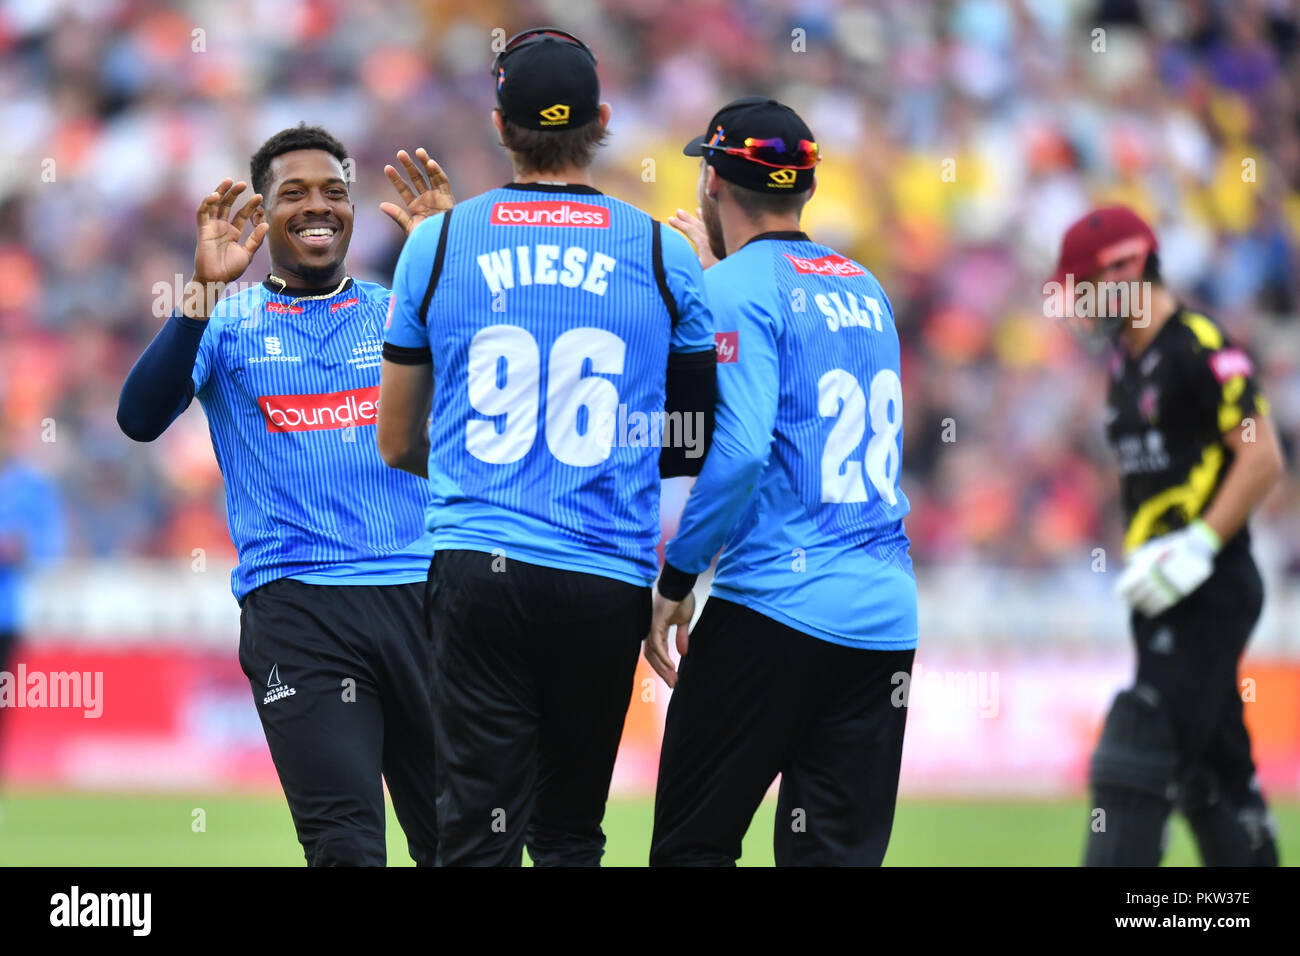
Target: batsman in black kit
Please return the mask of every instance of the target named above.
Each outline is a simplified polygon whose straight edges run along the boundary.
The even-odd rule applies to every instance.
[[[1096,209],[1071,226],[1063,241],[1056,281],[1075,284],[1075,293],[1096,291],[1094,315],[1105,315],[1106,283],[1123,283],[1130,292],[1126,314],[1092,320],[1091,332],[1112,342],[1106,434],[1119,459],[1127,561],[1116,591],[1129,604],[1138,664],[1134,683],[1115,697],[1091,762],[1093,817],[1083,862],[1089,866],[1157,866],[1163,854],[1166,822],[1175,807],[1187,817],[1205,866],[1278,865],[1275,828],[1257,781],[1238,683],[1238,663],[1262,608],[1262,584],[1251,554],[1247,519],[1284,470],[1282,455],[1265,399],[1256,389],[1250,357],[1229,342],[1212,319],[1182,306],[1161,283],[1155,235],[1146,223],[1126,206]]]

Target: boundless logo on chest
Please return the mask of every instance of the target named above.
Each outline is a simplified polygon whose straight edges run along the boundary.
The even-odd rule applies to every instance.
[[[361,388],[322,394],[263,396],[258,398],[258,406],[266,421],[268,432],[296,432],[346,428],[361,425],[376,424],[379,386]]]

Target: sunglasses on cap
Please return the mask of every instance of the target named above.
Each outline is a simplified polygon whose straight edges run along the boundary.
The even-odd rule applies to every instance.
[[[501,64],[504,58],[521,47],[546,38],[551,38],[574,45],[590,56],[594,65],[595,55],[583,41],[571,33],[554,28],[543,27],[526,30],[516,34],[507,40],[502,50],[495,56],[491,69],[491,74],[498,79],[498,89],[501,82]]]
[[[718,144],[723,136],[723,128],[719,126],[709,143],[701,144],[701,148],[736,156],[768,167],[804,170],[813,168],[821,159],[818,145],[813,141],[801,139],[795,145],[794,151],[788,151],[785,141],[778,137],[768,139],[747,137],[741,147],[725,147]]]

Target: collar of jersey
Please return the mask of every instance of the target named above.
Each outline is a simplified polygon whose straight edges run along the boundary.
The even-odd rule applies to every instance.
[[[268,280],[264,280],[262,286],[273,295],[290,300],[303,297],[320,295],[326,290],[316,289],[303,289],[286,286],[282,291]],[[346,284],[334,295],[342,295],[353,288],[354,280],[350,277]]]
[[[796,241],[811,241],[808,235],[802,231],[794,230],[788,230],[786,231],[773,231],[761,233],[754,236],[744,244],[741,248],[750,244],[756,241],[773,239],[777,240]]]
[[[1167,330],[1172,326],[1180,322],[1185,312],[1185,307],[1179,302],[1176,306],[1175,310],[1156,334],[1147,344],[1143,352],[1136,356],[1131,356],[1125,348],[1116,341],[1116,347],[1119,352],[1122,361],[1127,365],[1136,365],[1148,356],[1157,343],[1167,334]]]
[[[585,194],[590,195],[603,195],[600,190],[586,184],[524,183],[511,182],[501,188],[524,191]]]

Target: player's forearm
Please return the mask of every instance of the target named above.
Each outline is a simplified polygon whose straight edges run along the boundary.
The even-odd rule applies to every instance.
[[[1256,423],[1256,440],[1232,442],[1234,458],[1212,503],[1200,517],[1224,543],[1238,533],[1284,471],[1284,463],[1276,434],[1269,419],[1261,417]]]
[[[391,467],[428,479],[427,467],[430,445],[427,431],[428,423],[428,410],[423,415],[403,414],[402,409],[385,409],[382,390],[376,438],[377,445],[381,458]]]
[[[188,405],[192,398],[192,372],[206,322],[172,314],[130,371],[120,394],[117,421],[122,431],[133,440],[145,442],[155,440]]]
[[[416,438],[395,448],[391,446],[381,447],[381,455],[388,466],[410,473],[424,479],[428,478],[427,466],[429,453],[429,444],[426,435],[422,442]]]
[[[665,549],[665,564],[658,586],[660,593],[671,599],[680,600],[691,590],[699,573],[706,569],[749,503],[766,459],[724,440],[715,444],[685,506],[677,534]]]
[[[425,478],[430,447],[428,432],[433,395],[432,369],[427,349],[402,348],[386,342],[382,364],[376,440],[381,458],[391,467]]]

